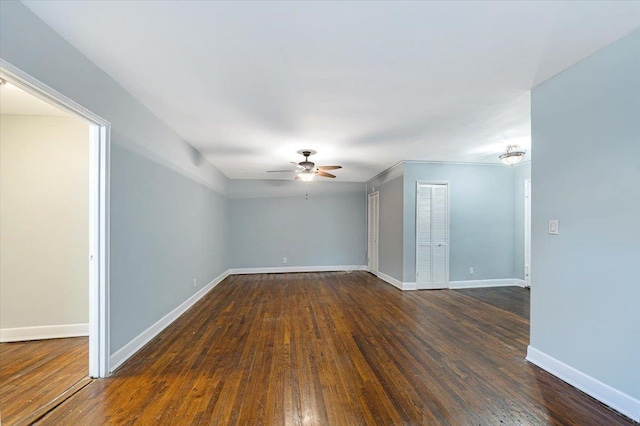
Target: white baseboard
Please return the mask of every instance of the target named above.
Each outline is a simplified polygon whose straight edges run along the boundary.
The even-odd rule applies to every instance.
[[[630,418],[636,422],[640,422],[640,400],[634,398],[556,359],[536,349],[529,345],[527,351],[526,359],[546,371],[603,403],[622,414]]]
[[[45,326],[25,327],[0,329],[0,342],[10,342],[36,340],[62,338],[89,336],[89,323],[85,324],[73,324],[63,325]]]
[[[362,270],[366,270],[366,265],[335,265],[333,266],[299,266],[277,267],[242,268],[234,268],[228,270],[229,275],[256,274],[281,273],[320,272],[349,271]]]
[[[403,286],[402,290],[409,291],[418,290],[416,282],[403,282]]]
[[[401,290],[403,290],[403,283],[400,281],[394,278],[379,271],[369,271],[379,278],[388,283]]]
[[[516,286],[525,287],[525,281],[518,279],[491,279],[489,280],[450,281],[449,285],[449,289],[477,288],[488,287]],[[392,277],[381,272],[376,272],[370,271],[376,276],[390,284],[404,291],[418,290],[416,282],[402,282]]]
[[[110,372],[114,371],[157,335],[172,323],[197,302],[219,283],[229,275],[229,271],[225,271],[181,304],[128,343],[110,356]]]
[[[417,286],[415,282],[402,282],[382,272],[378,271],[369,271],[384,281],[403,291],[417,290]]]
[[[485,279],[483,280],[476,280],[454,281],[450,281],[449,286],[450,289],[479,288],[482,287],[493,287],[514,286],[525,287],[525,283],[524,280],[516,279]]]

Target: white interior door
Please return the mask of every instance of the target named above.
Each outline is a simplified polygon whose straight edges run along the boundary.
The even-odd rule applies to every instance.
[[[379,225],[379,192],[375,192],[368,195],[368,270],[373,273],[378,273],[378,247]]]
[[[530,287],[531,285],[531,180],[525,180],[525,209],[524,207],[525,215],[524,223],[525,227],[525,236],[524,240],[525,244],[524,251],[525,254],[524,259],[524,274],[525,286]]]
[[[424,184],[418,183],[416,198],[416,281],[418,289],[431,289],[448,288],[448,273],[449,231],[448,208],[448,186],[444,184]]]

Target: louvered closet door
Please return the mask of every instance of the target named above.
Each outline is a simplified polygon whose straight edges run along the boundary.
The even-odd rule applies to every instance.
[[[431,218],[432,232],[432,288],[444,288],[448,287],[447,276],[448,229],[447,216],[447,187],[444,185],[434,185],[432,188],[432,214]]]
[[[418,186],[416,203],[417,207],[416,237],[417,241],[416,262],[416,281],[418,289],[430,288],[431,282],[431,262],[432,254],[431,231],[431,186]]]
[[[448,288],[448,226],[447,185],[432,185],[420,184],[417,189],[416,206],[416,280],[418,289]]]

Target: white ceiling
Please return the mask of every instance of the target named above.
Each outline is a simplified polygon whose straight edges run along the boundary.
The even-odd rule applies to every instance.
[[[0,86],[0,114],[5,115],[25,115],[48,116],[70,116],[68,113],[26,92],[10,83]]]
[[[319,151],[312,160],[319,164],[341,164],[345,168],[336,172],[341,181],[365,181],[400,160],[475,162],[497,162],[497,155],[511,142],[530,148],[530,89],[618,39],[640,27],[640,1],[498,2],[294,2],[60,1],[52,2],[24,0],[25,4],[203,154],[214,165],[231,178],[285,178],[264,171],[287,168],[289,160],[302,161],[295,152],[305,147]]]

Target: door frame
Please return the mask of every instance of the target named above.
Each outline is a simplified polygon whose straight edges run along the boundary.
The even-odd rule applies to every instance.
[[[109,357],[109,296],[110,276],[109,240],[110,162],[110,123],[57,91],[4,60],[0,58],[0,76],[17,87],[44,101],[85,120],[90,125],[89,146],[89,274],[89,376],[96,378],[106,377],[110,374]]]
[[[525,179],[524,184],[524,263],[523,268],[525,287],[531,287],[531,179]]]
[[[367,202],[368,200],[367,207],[367,267],[368,271],[372,273],[377,275],[379,271],[379,235],[380,231],[379,224],[379,191],[374,191],[368,195]],[[376,221],[375,226],[377,238],[375,242],[376,262],[376,266],[375,270],[372,269],[371,254],[371,250],[373,243],[371,240],[370,225],[372,200],[374,197],[376,200]]]
[[[414,196],[415,204],[415,236],[415,276],[416,288],[418,285],[417,272],[418,248],[418,241],[417,237],[418,229],[418,192],[421,185],[442,185],[446,186],[447,192],[446,202],[447,234],[446,266],[445,277],[445,288],[450,288],[450,212],[450,188],[451,186],[449,181],[427,181],[417,180]]]

